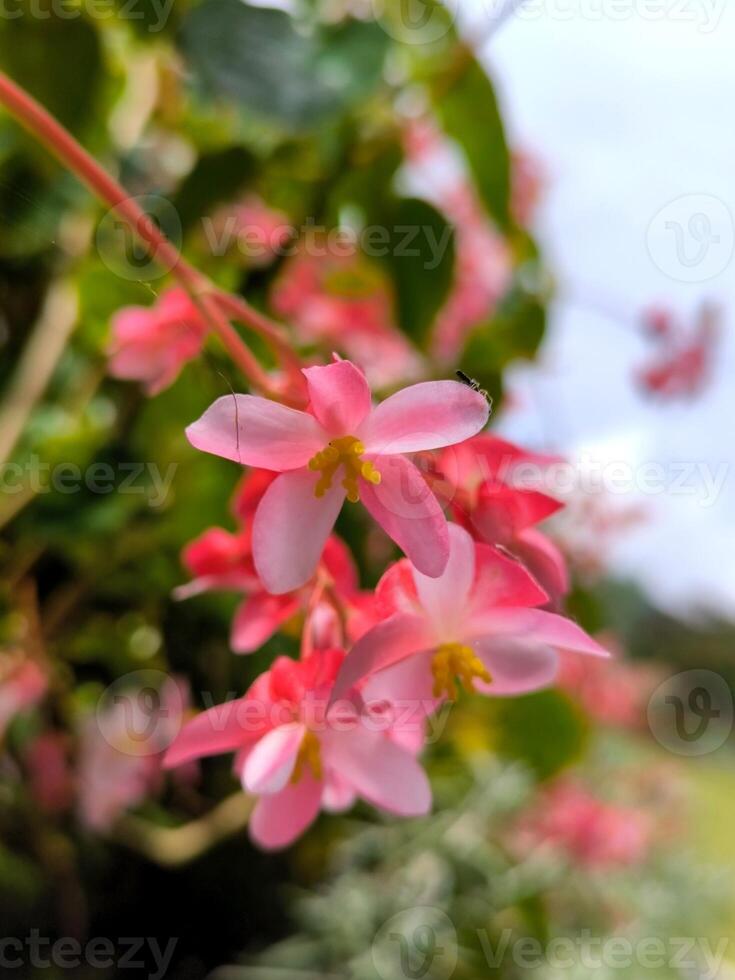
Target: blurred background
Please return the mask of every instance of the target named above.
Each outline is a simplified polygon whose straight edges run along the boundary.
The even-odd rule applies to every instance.
[[[248,807],[226,757],[163,774],[160,757],[184,720],[203,707],[241,693],[278,653],[298,655],[299,622],[290,622],[253,657],[232,656],[230,630],[239,590],[214,588],[182,600],[181,587],[202,575],[188,547],[213,525],[237,533],[249,508],[239,466],[193,450],[183,431],[218,396],[245,386],[218,343],[175,332],[188,316],[174,285],[99,202],[0,110],[0,570],[0,966],[18,977],[322,978],[577,977],[726,978],[735,974],[733,685],[732,336],[734,220],[729,119],[735,13],[723,0],[539,0],[436,5],[417,0],[307,0],[270,7],[233,0],[8,0],[0,13],[0,68],[39,99],[128,190],[200,270],[286,324],[302,356],[319,360],[336,350],[363,365],[376,392],[463,369],[493,395],[493,431],[527,449],[565,457],[543,488],[566,504],[542,529],[565,557],[571,579],[555,602],[616,652],[612,663],[591,667],[567,656],[554,689],[510,700],[461,697],[424,753],[436,800],[432,817],[401,824],[359,806],[345,816],[325,816],[291,849],[275,856],[258,852],[247,838]],[[356,556],[363,588],[371,588],[395,551],[367,520],[346,511],[337,528]],[[242,332],[266,368],[274,367],[269,350],[257,336]]]

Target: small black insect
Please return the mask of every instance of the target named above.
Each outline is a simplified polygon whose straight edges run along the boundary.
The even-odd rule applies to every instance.
[[[492,408],[493,400],[486,389],[482,388],[477,380],[470,377],[461,370],[457,370],[456,375],[461,382],[480,394],[487,400],[488,403]]]

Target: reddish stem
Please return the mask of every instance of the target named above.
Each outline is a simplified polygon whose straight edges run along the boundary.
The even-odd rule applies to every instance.
[[[274,384],[222,311],[227,310],[270,342],[295,381],[297,368],[299,384],[303,382],[298,361],[288,345],[279,326],[252,308],[243,298],[230,297],[216,289],[210,281],[186,261],[153,221],[126,192],[73,137],[68,131],[31,96],[0,70],[0,101],[21,124],[45,145],[57,158],[101,199],[112,207],[148,247],[152,258],[170,271],[186,289],[235,362],[250,381],[265,393],[275,397],[282,397],[282,393]],[[303,394],[300,387],[296,399]]]

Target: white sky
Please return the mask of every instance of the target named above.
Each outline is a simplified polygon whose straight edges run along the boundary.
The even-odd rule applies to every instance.
[[[522,369],[514,375],[523,406],[503,424],[507,434],[549,448],[593,453],[601,459],[705,466],[725,480],[714,504],[707,505],[701,476],[691,476],[695,496],[670,493],[647,498],[653,517],[641,530],[628,534],[616,551],[614,566],[641,579],[655,600],[676,609],[712,606],[735,615],[735,345],[732,334],[735,306],[735,260],[732,256],[735,201],[735,7],[724,0],[530,0],[530,12],[510,18],[485,47],[485,59],[496,81],[514,143],[534,151],[544,163],[550,181],[537,231],[561,286],[539,370]],[[632,382],[634,371],[652,351],[633,325],[640,308],[662,302],[688,317],[703,299],[716,299],[725,305],[724,334],[713,385],[698,401],[665,406],[641,399]],[[683,224],[695,213],[706,212],[719,239],[695,266],[678,263],[671,221]],[[685,238],[687,260],[700,245]],[[619,319],[599,314],[595,306],[615,311]],[[661,208],[680,197],[687,197],[660,215]],[[666,11],[663,19],[651,20],[658,10]]]

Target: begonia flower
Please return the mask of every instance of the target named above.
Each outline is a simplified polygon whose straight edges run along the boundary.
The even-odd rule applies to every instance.
[[[401,560],[386,572],[378,587],[378,601],[390,616],[367,632],[353,647],[336,682],[333,695],[336,699],[353,686],[391,669],[389,686],[400,697],[412,695],[418,700],[456,696],[455,677],[468,689],[491,695],[515,695],[549,686],[556,674],[560,649],[606,657],[607,652],[570,619],[536,608],[547,601],[547,596],[521,564],[484,544],[475,542],[461,526],[449,525],[451,547],[448,565],[441,576],[431,579]]]
[[[193,578],[190,582],[177,588],[173,595],[178,599],[185,599],[213,590],[233,591],[246,594],[233,617],[230,639],[232,650],[237,653],[251,653],[257,650],[286,623],[300,612],[309,612],[317,624],[323,620],[317,607],[319,596],[314,597],[314,590],[326,585],[333,589],[347,623],[349,640],[355,641],[367,626],[357,627],[367,616],[366,600],[359,588],[356,568],[346,545],[333,534],[328,538],[321,557],[316,580],[288,593],[274,595],[265,590],[253,563],[251,533],[249,528],[235,533],[213,526],[185,547],[181,559]]]
[[[202,348],[206,331],[206,323],[184,288],[174,287],[163,292],[152,307],[132,306],[120,309],[112,319],[112,338],[109,350],[109,373],[116,378],[141,381],[148,396],[154,396],[174,382],[184,364],[198,355]]]
[[[236,752],[235,769],[245,791],[259,797],[249,821],[250,838],[263,849],[278,849],[291,844],[313,821],[321,809],[336,812],[347,810],[358,797],[379,808],[400,816],[418,816],[429,812],[432,793],[426,776],[415,756],[423,738],[410,742],[401,730],[369,723],[363,713],[345,710],[337,719],[326,712],[330,691],[345,656],[342,650],[319,650],[299,662],[281,656],[253,684],[243,698],[212,707],[187,724],[167,752],[164,763],[168,768],[196,759],[225,752]]]
[[[253,558],[258,573],[267,591],[278,595],[301,587],[313,574],[327,538],[346,499],[362,502],[376,521],[425,575],[436,578],[446,566],[449,548],[446,519],[439,504],[417,468],[404,454],[447,446],[471,437],[485,425],[490,410],[483,395],[455,381],[424,382],[402,390],[373,407],[368,384],[362,372],[349,361],[338,360],[327,366],[304,369],[310,401],[307,411],[301,411],[252,395],[221,396],[186,433],[196,448],[248,465],[280,472],[259,503],[253,523]]]

